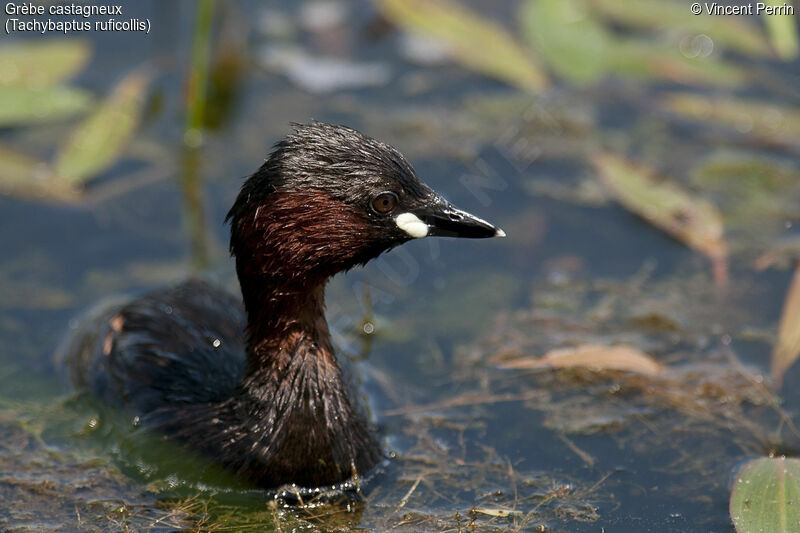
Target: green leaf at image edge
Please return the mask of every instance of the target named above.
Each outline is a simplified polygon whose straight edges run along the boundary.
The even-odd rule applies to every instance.
[[[771,372],[778,383],[782,382],[785,371],[793,365],[800,356],[800,263],[799,261],[792,280],[786,295],[778,332],[778,339],[773,351],[771,363]]]
[[[730,500],[729,512],[738,533],[796,533],[800,528],[800,459],[780,457],[769,458],[765,457],[751,461],[741,468],[734,482]]]
[[[790,15],[765,15],[764,18],[770,40],[779,57],[785,61],[790,61],[798,57],[798,53],[800,53],[800,38],[798,35],[797,23],[794,16]],[[775,6],[779,6],[792,5],[792,1],[788,0],[784,1],[770,0],[765,3]]]

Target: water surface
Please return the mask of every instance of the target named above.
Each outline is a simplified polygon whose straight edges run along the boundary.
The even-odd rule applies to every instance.
[[[657,105],[663,92],[677,88],[667,82],[624,83],[612,78],[585,89],[558,82],[543,95],[533,95],[447,62],[426,67],[403,57],[399,34],[366,2],[335,4],[347,24],[315,27],[307,8],[290,2],[227,2],[216,7],[214,43],[235,53],[210,104],[214,122],[194,160],[184,152],[184,93],[196,7],[192,2],[123,3],[126,14],[153,20],[151,35],[88,33],[93,59],[73,83],[103,96],[128,72],[145,64],[154,71],[141,125],[125,156],[87,186],[85,199],[68,203],[0,195],[0,500],[0,526],[13,531],[223,530],[328,530],[733,531],[728,514],[729,487],[738,464],[771,451],[795,453],[800,435],[791,423],[800,400],[789,385],[779,388],[768,375],[769,359],[800,233],[798,152],[716,124],[698,124],[666,115]],[[367,401],[394,457],[363,488],[363,502],[287,508],[264,492],[188,486],[179,479],[151,479],[145,465],[129,463],[118,443],[104,437],[108,423],[64,386],[52,361],[60,341],[80,314],[107,296],[139,293],[199,275],[237,290],[223,219],[244,177],[256,169],[291,123],[313,119],[343,123],[390,143],[405,153],[423,179],[460,207],[501,225],[509,238],[488,241],[424,240],[408,243],[358,271],[335,277],[328,290],[328,315],[342,355],[356,359]],[[731,240],[730,281],[717,286],[707,259],[619,206],[600,191],[586,154],[603,146],[653,164],[661,173],[722,206]],[[588,343],[633,345],[670,369],[661,377],[582,369],[509,370],[501,363],[510,357],[539,357],[550,349]],[[312,57],[332,55],[378,68],[363,79],[318,94],[284,69],[263,67],[278,45],[296,47]],[[0,142],[46,160],[76,120],[49,125],[5,128]],[[797,78],[796,63],[763,66],[732,57],[743,70],[771,69],[780,91],[754,86],[748,92],[790,108],[799,100],[786,81]],[[516,8],[474,1],[470,5],[514,32]],[[781,171],[785,181],[765,185],[756,178]],[[710,161],[736,180],[717,182]],[[189,175],[200,181],[198,197],[191,201]],[[769,252],[776,258],[764,268],[753,266]],[[791,368],[783,381],[791,384],[799,370]],[[769,211],[779,197],[790,207]],[[751,177],[754,189],[740,188]],[[365,321],[375,333],[363,335]]]

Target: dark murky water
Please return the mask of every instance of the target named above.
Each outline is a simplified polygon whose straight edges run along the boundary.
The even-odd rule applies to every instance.
[[[195,7],[191,2],[123,3],[126,15],[152,19],[151,35],[88,33],[94,56],[74,83],[102,96],[129,71],[145,63],[156,69],[140,129],[126,156],[87,187],[87,200],[66,204],[0,196],[0,495],[0,527],[14,531],[340,529],[594,531],[733,531],[728,512],[730,485],[738,464],[772,450],[795,453],[800,434],[792,425],[800,397],[787,385],[777,395],[768,374],[769,358],[800,232],[800,170],[796,152],[709,124],[699,126],[666,117],[656,106],[662,85],[603,83],[592,89],[553,88],[544,96],[531,96],[448,63],[429,68],[409,62],[398,51],[398,37],[367,3],[342,4],[343,25],[313,27],[314,16],[291,3],[223,3],[214,14],[223,46],[236,51],[233,70],[223,72],[213,110],[218,120],[197,157],[201,201],[187,203],[184,177],[192,172],[182,151],[184,78],[190,52]],[[445,239],[411,242],[356,272],[334,279],[328,291],[328,316],[343,354],[368,353],[359,365],[371,408],[396,456],[365,487],[364,502],[296,509],[278,506],[265,494],[181,486],[180,479],[148,480],[145,466],[126,463],[115,443],[103,438],[104,422],[63,387],[51,359],[71,320],[103,297],[161,287],[197,273],[237,290],[223,220],[243,178],[254,170],[291,122],[312,119],[343,123],[391,143],[406,154],[424,180],[461,207],[497,223],[509,234],[505,240],[458,242]],[[786,182],[762,190],[765,214],[742,214],[752,191],[712,186],[703,191],[722,206],[732,243],[729,285],[716,288],[708,260],[598,194],[585,153],[604,145],[648,161],[689,187],[701,188],[703,163],[712,155],[730,163],[729,172],[786,172]],[[498,363],[508,354],[538,356],[553,348],[588,343],[633,345],[669,367],[660,377],[573,369],[508,370]],[[315,94],[262,65],[277,43],[296,45],[311,55],[327,52],[375,67],[346,81],[357,85]],[[0,141],[46,159],[74,122],[4,129]],[[787,107],[798,103],[796,63],[774,67],[785,87],[773,97]],[[477,1],[471,5],[514,26],[514,9]],[[788,242],[770,269],[756,270],[754,260]],[[359,332],[365,319],[376,331],[367,338]],[[791,207],[768,211],[779,196]],[[792,367],[784,379],[791,384],[800,371]]]

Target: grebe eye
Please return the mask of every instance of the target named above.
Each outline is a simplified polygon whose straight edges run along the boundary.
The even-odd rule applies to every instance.
[[[398,202],[398,198],[396,194],[392,192],[384,192],[377,195],[372,201],[372,207],[377,213],[384,214],[388,213],[394,209]]]

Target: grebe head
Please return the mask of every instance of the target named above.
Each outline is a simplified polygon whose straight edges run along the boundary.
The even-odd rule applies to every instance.
[[[366,262],[383,252],[414,238],[437,236],[480,238],[506,235],[500,229],[481,219],[454,207],[419,179],[411,166],[396,149],[347,127],[315,122],[307,125],[295,125],[294,132],[278,143],[268,160],[245,183],[227,217],[231,224],[231,252],[236,255],[239,276],[255,275],[284,280],[303,279],[311,275],[326,277]]]

